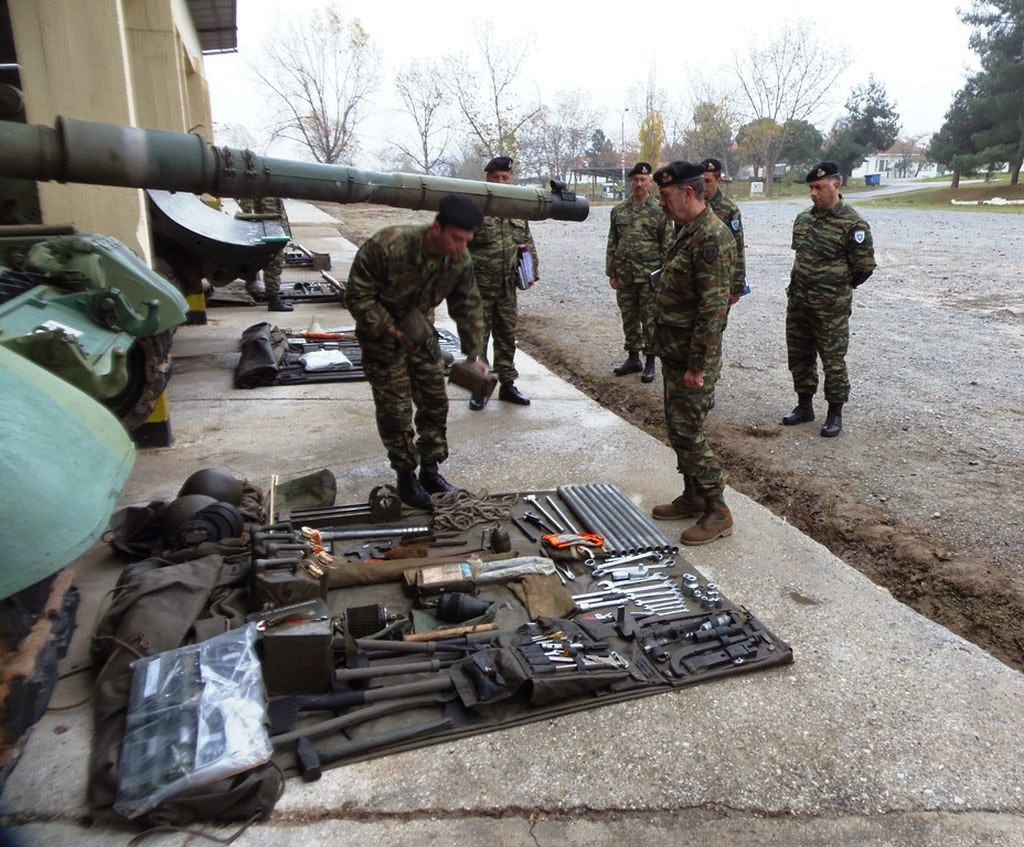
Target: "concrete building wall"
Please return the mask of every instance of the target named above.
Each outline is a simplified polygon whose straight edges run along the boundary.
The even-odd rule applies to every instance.
[[[19,61],[27,122],[52,125],[57,115],[96,121],[178,131],[194,129],[210,139],[210,107],[199,42],[184,0],[9,0],[14,41]],[[51,184],[39,185],[43,220],[47,223],[72,223],[81,230],[107,233],[121,240],[152,263],[149,226],[144,193],[137,189]]]

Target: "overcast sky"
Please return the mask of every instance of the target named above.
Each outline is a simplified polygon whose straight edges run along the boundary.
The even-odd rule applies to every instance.
[[[337,4],[344,17],[360,19],[381,56],[381,86],[359,134],[363,153],[355,164],[374,167],[388,139],[408,132],[408,119],[397,110],[392,83],[396,70],[411,59],[438,58],[447,53],[475,51],[475,25],[491,21],[497,33],[524,39],[530,46],[522,77],[524,94],[552,103],[557,91],[584,90],[603,117],[601,127],[617,144],[623,107],[635,107],[625,117],[626,137],[636,137],[636,105],[629,97],[643,91],[653,67],[657,84],[674,100],[686,103],[687,81],[699,77],[734,84],[733,53],[752,41],[766,44],[784,23],[809,23],[822,44],[846,50],[852,61],[814,123],[826,132],[854,86],[864,83],[872,72],[896,104],[906,136],[936,132],[967,68],[978,65],[967,44],[971,30],[960,21],[956,9],[971,5],[969,0],[897,0],[891,3],[824,3],[819,0],[733,0],[729,3],[660,5],[665,12],[645,19],[630,5],[524,0],[494,5],[495,12],[479,4],[443,2],[408,4],[346,0]],[[260,45],[286,13],[297,16],[325,5],[324,0],[238,0],[238,53],[205,57],[215,123],[240,124],[256,131],[266,119],[265,103],[248,67],[260,57]]]

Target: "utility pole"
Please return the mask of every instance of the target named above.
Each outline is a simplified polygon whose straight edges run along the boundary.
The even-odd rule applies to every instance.
[[[624,137],[624,120],[625,114],[629,111],[629,107],[624,107],[621,113],[620,132],[620,157],[621,173],[622,195],[624,200],[626,192],[625,185],[625,160]]]

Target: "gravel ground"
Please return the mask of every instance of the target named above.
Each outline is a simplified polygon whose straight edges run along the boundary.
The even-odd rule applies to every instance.
[[[1024,307],[1020,215],[861,208],[873,229],[879,270],[856,292],[848,364],[853,388],[839,439],[821,439],[818,433],[825,407],[819,393],[817,423],[783,428],[779,419],[794,403],[784,344],[785,288],[793,257],[789,248],[792,220],[806,202],[781,200],[744,203],[748,279],[754,292],[733,308],[726,336],[724,370],[708,426],[713,445],[727,467],[730,484],[785,517],[918,610],[979,643],[1010,664],[1024,668],[1024,641],[1018,629],[1024,606],[1024,558],[1018,553],[1024,536],[1024,384],[1020,376]],[[612,409],[661,438],[663,431],[660,381],[642,386],[637,376],[615,378],[610,369],[623,358],[621,324],[603,267],[610,206],[597,206],[584,224],[547,221],[531,224],[540,253],[541,283],[520,296],[520,346]],[[330,208],[342,218],[342,232],[358,241],[381,225],[424,215],[352,206]]]

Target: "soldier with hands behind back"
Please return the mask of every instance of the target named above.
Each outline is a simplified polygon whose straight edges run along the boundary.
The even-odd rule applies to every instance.
[[[813,399],[818,387],[817,357],[821,357],[828,413],[820,434],[824,437],[835,437],[842,431],[842,409],[848,398],[850,388],[845,359],[849,342],[849,323],[854,289],[870,277],[876,266],[870,227],[858,213],[844,201],[841,192],[842,178],[836,163],[822,162],[811,169],[806,178],[813,206],[797,216],[793,227],[792,248],[796,253],[787,294],[786,336],[789,368],[799,403],[781,422],[788,426],[815,420]]]
[[[606,271],[610,286],[616,293],[616,301],[621,314],[627,359],[612,370],[616,376],[642,372],[641,380],[647,384],[655,379],[655,358],[652,346],[653,315],[655,284],[651,275],[661,267],[662,255],[670,237],[668,222],[658,205],[657,196],[652,190],[652,168],[647,162],[639,162],[628,172],[632,195],[612,208],[606,253]],[[640,358],[641,350],[647,356],[643,364]]]

